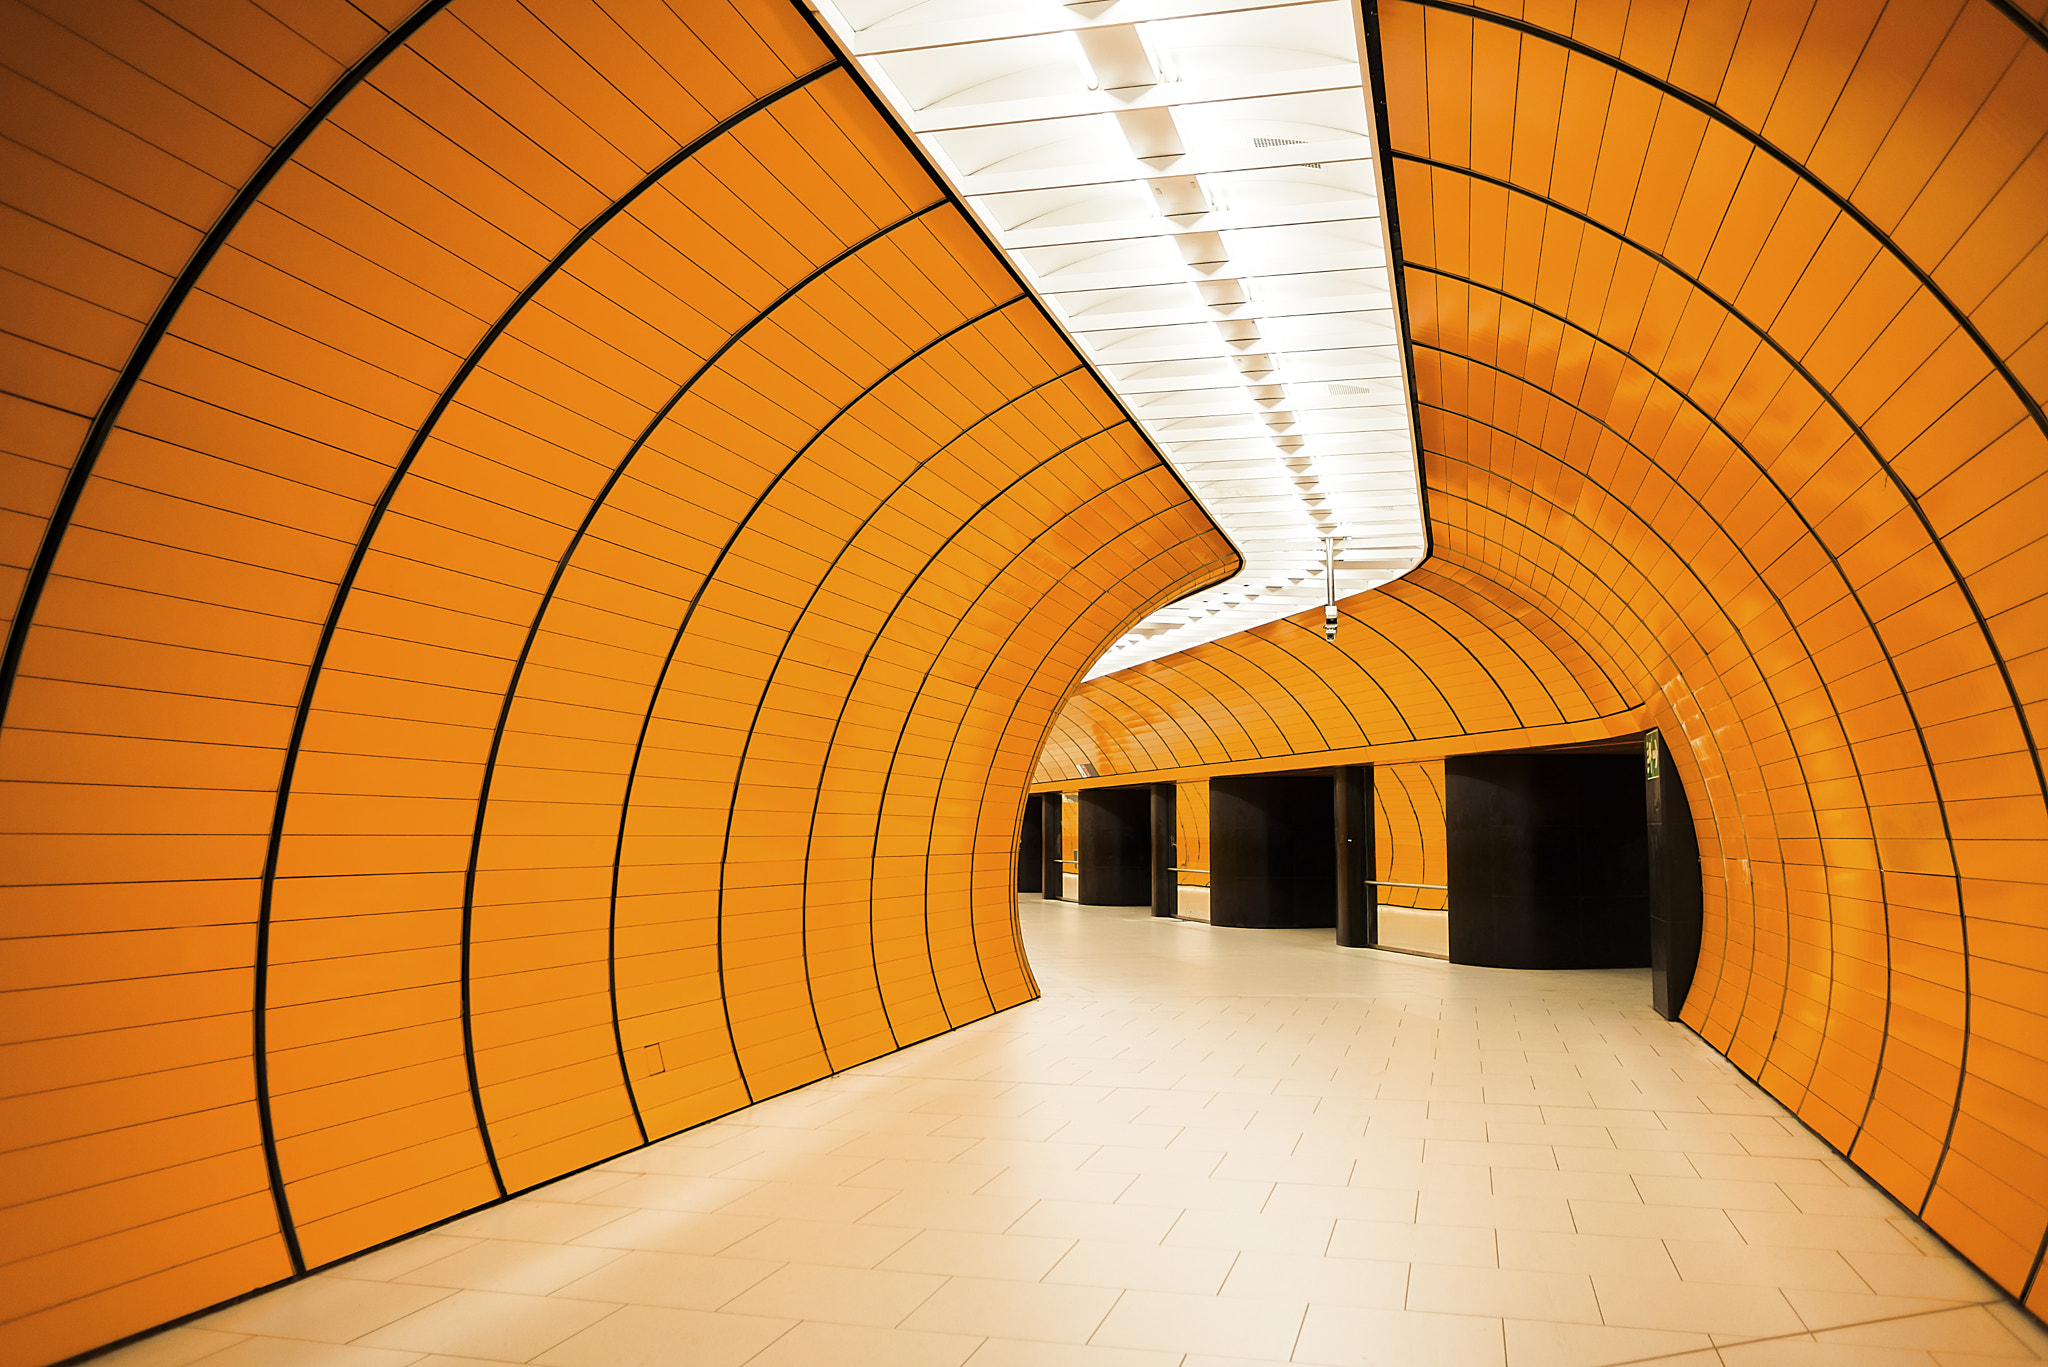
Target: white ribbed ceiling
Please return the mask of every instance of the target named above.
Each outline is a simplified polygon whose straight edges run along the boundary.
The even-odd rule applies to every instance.
[[[1345,0],[1263,4],[1168,0],[812,0],[819,14],[1243,553],[1243,573],[1141,621],[1090,672],[1096,676],[1322,604],[1325,538],[1337,538],[1339,596],[1374,587],[1414,568],[1426,547],[1398,319],[1391,297],[1354,6]]]

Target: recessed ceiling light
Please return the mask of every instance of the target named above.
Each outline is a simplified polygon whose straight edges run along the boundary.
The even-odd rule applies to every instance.
[[[1249,3],[1239,0],[812,0],[838,39],[1244,556],[1243,577],[1159,610],[1100,659],[1091,677],[1321,605],[1325,541],[1371,527],[1371,559],[1338,556],[1334,581],[1343,595],[1378,586],[1418,564],[1426,546],[1402,345],[1388,276],[1354,5],[1349,0]]]

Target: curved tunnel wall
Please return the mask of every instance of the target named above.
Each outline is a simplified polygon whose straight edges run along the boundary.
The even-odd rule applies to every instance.
[[[9,20],[13,306],[8,493],[21,613],[5,659],[6,914],[0,1362],[47,1363],[340,1257],[1035,995],[1014,931],[1013,853],[1026,779],[1059,698],[1132,619],[1233,569],[1236,556],[1037,306],[787,0],[520,6],[456,0],[368,21],[355,6],[220,7],[175,23],[138,3],[52,18],[18,5]]]
[[[1304,754],[1386,761],[1662,728],[1692,797],[1706,880],[1706,944],[1683,1018],[2037,1314],[2048,1306],[2048,1016],[2048,812],[2039,749],[2048,689],[2048,312],[2048,35],[2038,8],[1990,3],[1518,6],[1388,0],[1368,9],[1386,74],[1386,146],[1418,394],[1434,557],[1399,585],[1351,600],[1337,647],[1316,640],[1313,620],[1276,624],[1088,684],[1063,713],[1038,775],[1046,783],[1087,761],[1107,776],[1297,765]]]
[[[1445,773],[1442,763],[1412,762],[1374,765],[1376,875],[1387,883],[1417,885],[1381,888],[1381,905],[1438,911],[1447,911],[1448,897],[1446,890],[1448,853],[1445,806]]]

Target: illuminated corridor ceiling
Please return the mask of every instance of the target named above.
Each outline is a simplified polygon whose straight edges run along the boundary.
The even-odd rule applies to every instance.
[[[1397,313],[1390,290],[1355,9],[1347,0],[1270,4],[1200,0],[814,0],[822,18],[1243,553],[1241,574],[1145,618],[1094,666],[1096,676],[1312,608],[1324,601],[1324,538],[1338,539],[1338,594],[1357,593],[1407,573],[1424,555],[1425,535]]]

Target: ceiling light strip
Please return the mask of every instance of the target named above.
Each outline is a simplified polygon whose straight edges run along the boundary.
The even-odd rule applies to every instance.
[[[1096,664],[1092,677],[1321,605],[1326,596],[1325,541],[1335,543],[1335,592],[1350,595],[1396,578],[1420,562],[1426,543],[1401,339],[1386,261],[1355,15],[1348,0],[1217,3],[1195,0],[812,0],[813,7],[1245,556],[1240,576],[1168,606],[1139,623]]]

